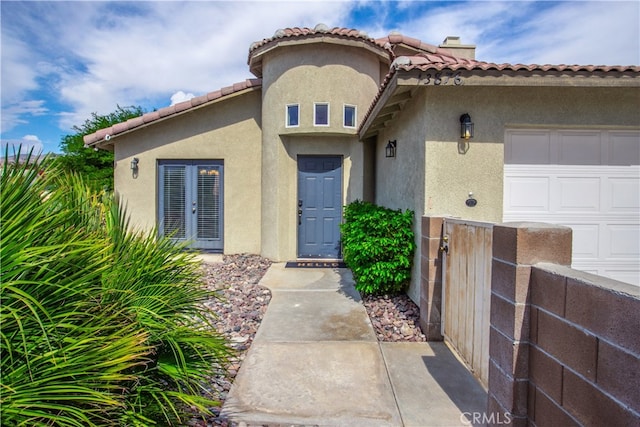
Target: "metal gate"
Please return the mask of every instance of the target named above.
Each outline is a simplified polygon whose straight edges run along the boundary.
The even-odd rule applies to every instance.
[[[492,232],[493,224],[446,218],[444,224],[443,265],[444,269],[443,284],[443,312],[442,333],[446,341],[458,354],[468,366],[471,371],[486,388],[488,384],[491,279],[492,245]]]

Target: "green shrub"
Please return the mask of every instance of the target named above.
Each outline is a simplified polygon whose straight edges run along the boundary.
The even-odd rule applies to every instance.
[[[344,222],[341,226],[343,258],[347,266],[352,270],[356,283],[356,287],[362,294],[394,294],[407,288],[411,275],[411,266],[415,249],[414,234],[412,230],[413,212],[408,209],[404,212],[377,206],[367,202],[355,201],[344,208]]]
[[[0,260],[0,324],[0,425],[95,426],[124,425],[137,426],[186,424],[189,406],[205,413],[215,404],[215,396],[203,397],[207,375],[225,364],[228,350],[222,338],[215,334],[203,315],[201,303],[210,296],[203,283],[199,265],[192,256],[167,239],[159,239],[154,234],[130,233],[124,210],[112,195],[94,192],[77,176],[64,174],[45,159],[42,163],[6,164],[0,171]]]

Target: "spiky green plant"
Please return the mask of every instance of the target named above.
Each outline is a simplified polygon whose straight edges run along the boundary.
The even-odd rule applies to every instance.
[[[158,239],[152,234],[131,232],[123,209],[111,195],[92,193],[79,177],[61,173],[46,160],[29,159],[21,165],[5,163],[0,175],[0,299],[0,347],[1,355],[0,420],[2,425],[57,425],[64,426],[173,424],[183,422],[188,406],[204,412],[215,403],[214,396],[202,396],[207,374],[224,363],[228,353],[225,343],[207,324],[200,303],[210,296],[202,285],[199,268],[190,255],[167,239]]]

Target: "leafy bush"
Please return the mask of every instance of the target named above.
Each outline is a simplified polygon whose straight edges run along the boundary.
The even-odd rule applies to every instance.
[[[387,209],[367,202],[355,201],[344,208],[344,222],[341,226],[343,251],[343,258],[347,266],[352,270],[356,283],[356,289],[365,294],[379,294],[396,293],[405,289],[409,282],[411,275],[411,266],[415,249],[414,234],[412,230],[413,212],[409,210],[404,211]]]
[[[204,394],[207,375],[224,365],[229,353],[224,341],[207,322],[200,305],[210,295],[203,285],[198,263],[180,247],[155,235],[129,232],[125,211],[111,195],[93,192],[79,177],[63,173],[46,159],[38,164],[31,159],[23,164],[5,164],[0,175],[0,257],[2,264],[0,275],[0,348],[1,354],[0,425],[29,425],[91,426],[128,425],[138,426],[183,424],[190,406],[204,413],[217,403],[213,396]]]

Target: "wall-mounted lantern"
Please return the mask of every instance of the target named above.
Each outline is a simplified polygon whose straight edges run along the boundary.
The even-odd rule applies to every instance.
[[[131,160],[130,167],[133,172],[137,172],[138,168],[139,159],[136,157],[135,157]]]
[[[387,146],[386,144],[385,153],[387,158],[392,158],[396,156],[396,152],[397,142],[396,140],[389,140]]]
[[[469,114],[465,113],[460,116],[460,138],[467,140],[474,137],[474,125]]]

